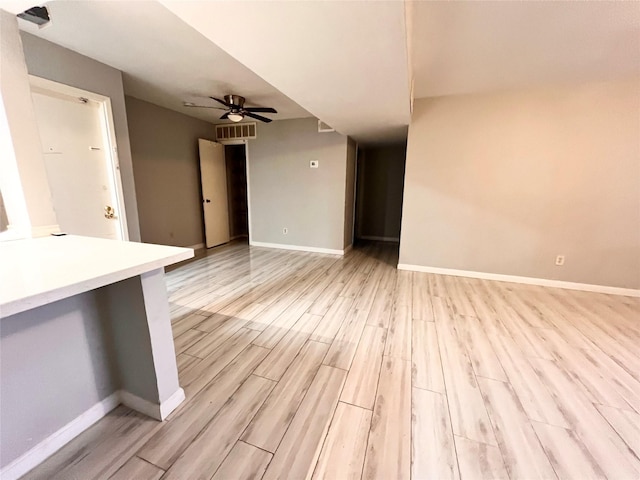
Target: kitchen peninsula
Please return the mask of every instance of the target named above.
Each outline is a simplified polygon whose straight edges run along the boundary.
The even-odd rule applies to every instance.
[[[27,471],[121,403],[161,421],[183,401],[184,393],[179,386],[163,267],[193,257],[192,249],[74,236],[52,236],[39,238],[0,242],[0,450],[3,478],[14,478]]]

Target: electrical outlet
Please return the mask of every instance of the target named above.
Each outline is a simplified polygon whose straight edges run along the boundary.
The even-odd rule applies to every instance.
[[[310,168],[319,168],[319,161],[317,160],[311,160],[310,163]]]
[[[289,228],[285,227],[283,229],[283,234],[286,235],[288,234],[288,229]]]
[[[565,262],[565,256],[563,255],[558,255],[556,258],[555,265],[558,266],[563,266]]]

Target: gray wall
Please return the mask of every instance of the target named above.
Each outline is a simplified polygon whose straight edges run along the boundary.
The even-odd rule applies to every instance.
[[[487,95],[454,96],[416,101],[409,132],[400,257],[400,263],[523,276],[629,288],[640,288],[640,115],[640,82],[630,81]],[[565,266],[557,267],[554,263],[557,254],[566,255]]]
[[[126,102],[136,187],[142,241],[151,243],[180,246],[193,246],[204,242],[201,189],[198,146],[198,138],[215,140],[214,128],[212,124],[127,96]]]
[[[353,244],[354,224],[354,214],[356,171],[357,151],[358,147],[356,142],[349,137],[347,147],[345,195],[344,233],[344,248]]]
[[[362,149],[358,163],[358,202],[357,237],[364,238],[395,241],[399,241],[401,223],[403,190],[405,167],[406,143],[395,145],[379,146]]]
[[[24,32],[20,32],[23,44],[25,58],[28,70],[30,74],[106,96],[110,98],[111,102],[124,196],[130,241],[140,241],[140,233],[134,176],[132,164],[122,78],[120,71],[87,57]]]
[[[5,466],[118,389],[117,376],[109,360],[112,356],[109,337],[106,333],[109,323],[104,321],[99,307],[101,291],[92,291],[0,320],[0,396],[2,400],[0,411],[0,465]]]
[[[258,124],[257,140],[251,140],[248,147],[250,196],[251,241],[342,250],[344,246],[344,228],[347,137],[336,133],[318,133],[317,120],[313,118],[302,119],[275,121],[269,124]],[[309,167],[310,160],[319,160],[319,169],[313,169]],[[282,233],[284,226],[290,230],[287,236]]]

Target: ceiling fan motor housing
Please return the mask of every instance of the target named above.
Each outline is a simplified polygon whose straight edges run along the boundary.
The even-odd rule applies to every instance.
[[[237,95],[225,95],[224,98],[226,103],[231,105],[233,106],[232,111],[242,110],[244,105],[245,99],[244,97]]]

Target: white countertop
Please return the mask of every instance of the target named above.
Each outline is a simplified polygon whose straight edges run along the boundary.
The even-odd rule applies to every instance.
[[[57,237],[47,237],[0,242],[0,318],[2,318],[113,283],[193,257],[193,249],[68,235]]]

